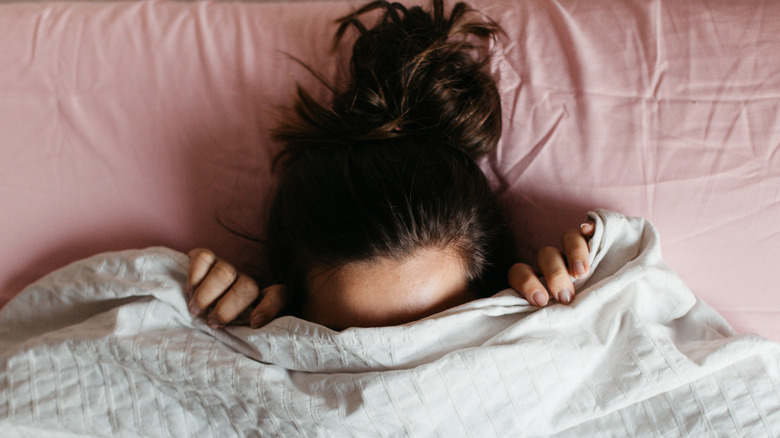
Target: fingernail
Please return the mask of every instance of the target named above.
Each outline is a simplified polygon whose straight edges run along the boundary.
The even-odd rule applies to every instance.
[[[194,317],[196,317],[200,315],[201,311],[198,307],[195,302],[190,302],[192,303],[189,303],[188,307],[190,314]]]
[[[576,278],[580,278],[584,276],[586,274],[586,270],[585,269],[584,264],[581,260],[577,260],[574,264],[574,270]]]
[[[593,224],[587,222],[580,225],[581,231],[584,233],[588,233],[592,230]]]
[[[217,320],[213,318],[209,318],[207,321],[207,325],[211,328],[214,329],[218,329],[223,327],[223,324],[222,324]]]
[[[567,289],[565,289],[558,292],[558,301],[562,303],[567,304],[571,302],[572,298],[572,293]]]
[[[547,303],[546,294],[539,290],[537,290],[533,292],[531,297],[532,301],[536,306],[541,307],[545,306]]]

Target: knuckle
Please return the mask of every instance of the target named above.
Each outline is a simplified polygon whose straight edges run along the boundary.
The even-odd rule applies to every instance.
[[[238,278],[235,283],[231,289],[232,293],[236,295],[239,299],[245,299],[254,300],[259,294],[259,289],[257,285],[254,280],[249,277],[245,275],[241,274]]]
[[[518,274],[520,274],[531,269],[530,265],[529,265],[525,263],[514,263],[510,268],[510,272]]]
[[[523,263],[514,263],[510,268],[508,272],[508,278],[510,281],[523,278],[529,275],[533,270],[529,264]]]
[[[511,267],[508,277],[511,285],[519,290],[529,290],[537,287],[538,279],[530,266],[524,263],[517,263]]]
[[[203,248],[196,248],[187,253],[191,261],[196,261],[201,262],[210,263],[216,258],[215,254],[211,251],[207,249]]]
[[[285,295],[287,291],[285,286],[281,284],[275,284],[268,286],[263,290],[268,294],[270,294],[283,296]]]
[[[237,272],[235,268],[231,264],[221,261],[217,261],[213,267],[211,271],[211,275],[213,275],[215,279],[219,280],[221,282],[229,284],[234,282],[236,280]]]
[[[279,310],[284,306],[287,300],[287,290],[285,286],[280,284],[276,284],[268,287],[264,290],[264,296],[263,302],[267,302],[267,306],[274,309]]]
[[[546,246],[539,251],[539,256],[538,256],[540,264],[560,257],[561,255],[560,251],[556,248],[552,246]]]

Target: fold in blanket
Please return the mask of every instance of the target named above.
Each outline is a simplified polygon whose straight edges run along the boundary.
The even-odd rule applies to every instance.
[[[737,336],[715,312],[695,297],[661,259],[657,234],[649,222],[606,211],[590,213],[598,225],[591,243],[591,276],[578,282],[575,303],[537,309],[509,290],[403,326],[350,329],[338,332],[292,317],[281,317],[259,331],[237,326],[215,331],[189,315],[183,293],[188,261],[185,255],[163,248],[103,254],[70,265],[32,284],[0,312],[0,437],[81,434],[111,436],[539,436],[780,436],[780,345],[753,335]]]

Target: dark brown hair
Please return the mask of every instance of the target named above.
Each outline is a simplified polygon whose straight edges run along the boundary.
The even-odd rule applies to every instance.
[[[270,210],[267,233],[268,259],[273,281],[288,285],[294,301],[305,289],[305,277],[315,267],[334,267],[356,261],[386,257],[400,260],[424,248],[452,249],[462,256],[472,282],[486,281],[492,268],[497,268],[502,243],[509,240],[488,184],[476,160],[494,150],[501,132],[500,100],[495,82],[485,70],[488,59],[483,42],[501,31],[496,23],[486,18],[472,19],[479,13],[458,2],[447,17],[441,0],[432,0],[432,11],[377,0],[338,20],[337,43],[348,28],[355,28],[359,33],[352,52],[349,75],[342,89],[336,89],[330,106],[319,105],[306,91],[298,87],[293,117],[281,124],[274,135],[286,145],[274,164],[282,169],[281,179]],[[373,10],[382,10],[377,23],[369,29],[358,19]]]

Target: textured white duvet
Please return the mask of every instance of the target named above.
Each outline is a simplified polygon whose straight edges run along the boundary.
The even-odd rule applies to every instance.
[[[508,290],[405,326],[335,332],[292,317],[284,317],[259,330],[233,326],[217,332],[189,316],[182,291],[188,262],[185,255],[161,248],[98,255],[55,272],[30,286],[0,312],[0,437],[69,435],[136,436],[519,436],[549,435],[574,436],[780,436],[780,345],[756,336],[737,336],[715,312],[698,300],[662,261],[656,233],[650,223],[601,210],[593,214],[598,226],[591,245],[592,275],[578,286],[578,297],[572,306],[554,305],[538,310]]]

